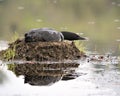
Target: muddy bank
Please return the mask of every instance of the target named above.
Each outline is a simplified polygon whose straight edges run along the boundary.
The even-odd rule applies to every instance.
[[[85,56],[83,52],[82,52],[77,48],[73,42],[65,41],[67,42],[31,42],[27,43],[23,41],[25,40],[19,40],[19,39],[14,42],[10,44],[8,45],[10,45],[8,49],[4,51],[0,52],[1,57],[5,56],[4,57],[4,59],[13,59],[14,56],[14,59],[20,60],[23,59],[21,60],[34,61],[52,61],[69,60],[74,60],[79,59],[84,56]],[[4,53],[10,51],[8,50],[12,50],[16,52],[11,52],[12,54],[15,53],[13,57],[12,55],[11,58],[5,55]]]

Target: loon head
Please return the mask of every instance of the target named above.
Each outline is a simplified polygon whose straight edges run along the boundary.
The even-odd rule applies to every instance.
[[[72,32],[62,31],[61,30],[62,35],[63,35],[65,40],[72,40],[70,41],[75,40],[86,40],[86,38],[82,37],[77,34]]]

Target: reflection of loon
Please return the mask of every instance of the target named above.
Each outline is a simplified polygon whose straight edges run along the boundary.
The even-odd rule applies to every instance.
[[[24,83],[29,83],[30,85],[43,86],[48,86],[53,84],[59,81],[60,80],[64,80],[65,81],[75,79],[81,75],[77,73],[70,73],[68,74],[67,74],[63,76],[62,75],[60,76],[48,76],[50,75],[46,76],[39,76],[35,75],[34,77],[34,75],[30,76],[29,75],[25,75],[25,79]]]
[[[61,78],[61,76],[40,76],[34,75],[36,76],[31,76],[25,75],[25,79],[24,83],[29,83],[30,85],[34,85],[38,86],[39,85],[40,86],[51,85],[60,80]]]
[[[29,31],[29,32],[25,34],[25,41],[28,42],[44,41],[48,42],[49,41],[63,41],[64,39],[67,40],[85,40],[85,38],[81,37],[78,35],[74,33],[65,31],[59,32],[56,31],[56,30],[49,28],[40,28],[38,29],[33,29]]]

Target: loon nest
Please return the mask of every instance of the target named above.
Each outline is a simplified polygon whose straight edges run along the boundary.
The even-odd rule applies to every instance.
[[[57,42],[27,42],[27,43],[23,40],[19,40],[19,39],[14,42],[9,44],[9,48],[8,49],[1,52],[0,51],[0,55],[2,52],[2,55],[1,56],[10,49],[13,50],[15,47],[15,54],[14,59],[17,60],[35,61],[53,61],[68,60],[77,60],[86,55],[78,49],[75,45],[74,42],[69,41]],[[6,59],[5,56],[4,59]]]

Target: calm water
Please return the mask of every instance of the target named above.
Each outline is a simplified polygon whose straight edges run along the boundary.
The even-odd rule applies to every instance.
[[[84,37],[88,37],[90,41],[82,42],[85,47],[92,53],[96,51],[106,57],[105,60],[100,60],[102,59],[101,55],[99,60],[94,56],[99,56],[99,54],[94,54],[90,55],[90,58],[86,58],[84,61],[79,60],[79,66],[76,70],[76,74],[79,76],[75,79],[69,80],[61,80],[62,76],[57,78],[51,77],[44,77],[42,83],[47,79],[52,80],[56,83],[46,86],[34,86],[24,82],[25,78],[24,76],[15,77],[17,76],[11,71],[7,69],[7,65],[9,62],[0,61],[0,96],[120,96],[120,56],[120,41],[120,0],[96,0],[92,1],[86,0],[28,0],[13,0],[0,0],[0,40],[6,40],[13,41],[17,36],[23,38],[24,34],[25,33],[34,28],[38,28],[47,27],[54,28],[59,31],[63,31],[64,30],[78,33]],[[6,49],[8,46],[6,41],[0,41],[0,50]],[[38,81],[43,79],[39,77]],[[110,54],[110,57],[105,54]]]
[[[7,70],[6,63],[2,63],[4,62],[0,61],[1,66],[0,67],[0,96],[120,96],[120,64],[119,60],[120,58],[115,56],[110,56],[110,58],[108,62],[107,60],[103,62],[104,61],[90,61],[88,62],[89,57],[83,61],[79,61],[80,65],[79,66],[76,70],[76,73],[80,75],[76,79],[68,80],[60,80],[57,82],[51,85],[45,86],[33,86],[27,83],[24,83],[24,76],[15,77],[17,76],[11,71]],[[8,46],[4,43],[6,42],[0,42],[1,47],[0,48],[2,49],[4,49]]]
[[[90,0],[33,0],[35,1],[30,0],[28,3],[28,0],[0,0],[0,40],[8,40],[12,41],[14,38],[14,36],[18,35],[22,38],[26,32],[27,32],[31,29],[37,28],[48,27],[53,28],[58,31],[68,31],[78,33],[84,37],[88,37],[90,41],[90,42],[86,44],[87,43],[83,44],[92,51],[97,50],[100,52],[107,52],[105,51],[111,52],[115,54],[120,55],[120,26],[120,0],[95,0],[91,2]],[[16,32],[17,34],[14,33]]]

